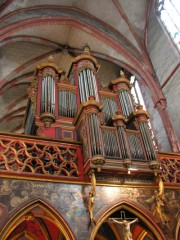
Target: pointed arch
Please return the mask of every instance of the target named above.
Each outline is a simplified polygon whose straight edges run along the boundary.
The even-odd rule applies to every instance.
[[[96,218],[96,224],[94,228],[91,233],[90,240],[94,240],[98,231],[101,226],[106,220],[109,217],[114,213],[117,211],[120,211],[121,209],[126,210],[137,216],[138,218],[139,219],[147,225],[150,230],[155,235],[157,239],[166,240],[166,238],[161,230],[155,221],[153,220],[151,215],[144,209],[140,208],[137,204],[123,200],[122,201],[117,203],[113,206],[105,210],[101,215]]]
[[[75,240],[75,238],[72,232],[72,231],[66,222],[63,218],[63,217],[59,215],[59,213],[55,210],[47,203],[41,199],[37,199],[33,201],[32,201],[21,208],[21,210],[17,212],[11,217],[3,228],[1,232],[0,237],[1,240],[5,240],[9,238],[8,237],[15,229],[20,224],[29,217],[31,217],[30,213],[35,209],[39,208],[41,210],[46,214],[42,215],[41,214],[41,218],[45,218],[44,219],[52,222],[61,231],[64,236],[66,240]]]
[[[177,215],[179,215],[179,219],[176,226],[176,240],[180,239],[180,213]]]

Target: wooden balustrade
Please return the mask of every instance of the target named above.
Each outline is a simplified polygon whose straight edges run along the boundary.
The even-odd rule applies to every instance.
[[[174,183],[172,184],[180,183],[180,154],[172,153],[167,153],[159,152],[158,155],[158,160],[159,160],[161,176],[164,182],[169,183]]]
[[[59,141],[51,139],[44,139],[36,137],[34,138],[30,136],[24,135],[17,135],[5,134],[1,133],[0,136],[0,170],[1,174],[5,173],[9,173],[10,175],[17,174],[42,178],[45,177],[50,178],[48,177],[65,178],[80,179],[80,175],[82,174],[82,165],[81,144],[77,142],[68,142]]]
[[[5,133],[0,133],[0,174],[2,175],[6,174],[9,176],[15,176],[46,179],[65,179],[82,180],[83,176],[83,162],[86,164],[83,160],[81,149],[81,143],[79,142],[62,141],[37,137],[33,137],[26,135],[11,134]],[[180,154],[159,152],[158,154],[159,172],[164,182],[168,184],[180,184]],[[123,167],[123,160],[121,156],[120,147],[117,135],[116,128],[112,127],[102,127],[102,132],[116,137],[117,143],[110,138],[113,136],[108,136],[109,145],[103,148],[105,152],[104,157],[108,162],[103,165],[101,172],[105,166],[106,172],[109,165],[113,170],[120,169],[125,171],[125,167]],[[139,156],[138,162],[142,162],[142,166],[145,166],[142,151],[138,153],[138,148],[135,148],[136,162],[132,157],[132,165],[136,166],[137,159]],[[126,130],[127,135],[133,137],[135,136],[135,142],[139,137],[139,133],[135,133],[131,130]],[[137,164],[137,168],[136,172],[142,171],[141,166]],[[114,164],[111,167],[111,158]],[[86,157],[89,158],[87,151]],[[106,143],[105,139],[103,143]]]

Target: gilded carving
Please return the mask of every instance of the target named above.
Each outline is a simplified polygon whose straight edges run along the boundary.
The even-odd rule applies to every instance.
[[[95,198],[94,198],[96,194],[96,179],[94,171],[95,170],[91,170],[90,174],[91,182],[91,192],[90,190],[89,194],[88,209],[90,217],[90,221],[93,222],[94,222],[94,218],[93,211],[95,202]]]
[[[4,140],[0,140],[0,147],[1,151],[0,156],[0,166],[1,170],[7,170],[11,172],[21,173],[23,172],[30,173],[55,175],[72,176],[78,176],[77,159],[77,150],[73,148],[69,147],[59,146],[52,146],[28,142],[11,140],[11,141]]]
[[[31,100],[33,108],[33,114],[37,113],[36,112],[36,102],[37,88],[37,80],[35,77],[28,88],[27,93],[28,91],[28,95]]]

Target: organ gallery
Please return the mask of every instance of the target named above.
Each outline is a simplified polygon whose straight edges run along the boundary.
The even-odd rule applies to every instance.
[[[72,59],[68,72],[64,72],[54,61],[52,56],[36,67],[32,80],[27,90],[28,94],[28,101],[24,123],[24,134],[0,133],[0,171],[2,175],[0,215],[2,219],[1,239],[41,239],[63,240],[84,239],[99,240],[103,239],[122,240],[135,239],[139,240],[166,239],[175,239],[175,234],[179,217],[179,189],[169,187],[172,183],[178,185],[179,181],[178,168],[178,155],[159,152],[154,143],[149,125],[149,114],[141,105],[136,103],[131,92],[132,84],[126,70],[119,69],[119,77],[115,79],[109,79],[109,86],[102,87],[98,78],[98,71],[100,67],[95,57],[91,54],[89,46],[85,44],[82,53]]]

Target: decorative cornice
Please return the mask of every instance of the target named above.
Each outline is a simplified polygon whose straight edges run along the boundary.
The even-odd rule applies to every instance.
[[[59,69],[59,67],[54,63],[49,62],[47,63],[43,63],[37,66],[36,67],[36,71],[39,70],[40,70],[46,67],[50,67],[54,68],[57,72],[58,73],[60,74],[65,73],[63,70]]]
[[[91,99],[86,102],[81,103],[80,107],[75,118],[73,122],[74,125],[76,125],[84,108],[90,107],[91,106],[95,107],[100,111],[102,110],[103,106],[103,105],[98,102],[97,101],[92,99],[91,101]]]

